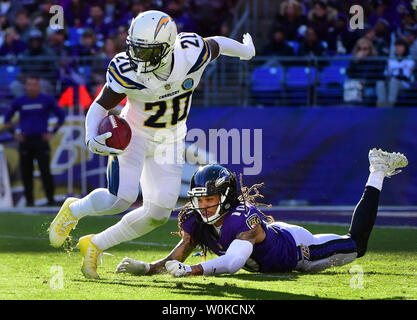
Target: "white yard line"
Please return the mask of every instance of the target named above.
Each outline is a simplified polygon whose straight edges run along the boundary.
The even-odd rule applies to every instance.
[[[27,240],[33,240],[48,241],[50,240],[46,237],[38,237],[28,236],[8,235],[0,235],[0,239],[6,239]],[[161,247],[173,247],[173,245],[164,243],[147,242],[137,241],[130,241],[124,243],[138,245],[143,245]],[[77,241],[79,240],[75,238],[71,240]]]

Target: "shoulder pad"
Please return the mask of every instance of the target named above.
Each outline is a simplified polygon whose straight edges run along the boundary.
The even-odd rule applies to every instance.
[[[187,33],[180,33],[177,37],[176,44],[177,48],[183,52],[185,59],[187,63],[188,70],[189,70],[187,74],[189,74],[197,71],[207,64],[210,60],[211,55],[210,48],[208,44],[202,37],[195,33]]]
[[[142,89],[146,87],[136,81],[136,74],[131,66],[128,58],[126,53],[122,52],[113,57],[108,66],[107,71],[107,76],[106,76],[108,84],[114,91],[119,92],[123,92],[127,89]]]

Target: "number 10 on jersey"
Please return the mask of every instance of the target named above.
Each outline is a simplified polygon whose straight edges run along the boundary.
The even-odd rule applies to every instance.
[[[175,126],[181,121],[186,119],[188,115],[188,110],[190,102],[190,98],[192,94],[192,90],[185,93],[175,97],[170,101],[162,101],[145,103],[145,111],[150,111],[156,108],[157,110],[155,114],[151,115],[148,119],[144,121],[144,126],[155,128],[166,128],[167,122],[158,121],[163,117],[167,111],[168,107],[168,104],[171,104],[172,110],[172,114],[170,124],[171,126]]]

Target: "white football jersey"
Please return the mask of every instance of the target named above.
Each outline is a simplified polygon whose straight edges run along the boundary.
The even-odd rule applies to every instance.
[[[202,75],[209,62],[211,57],[209,45],[202,37],[194,33],[179,33],[176,39],[173,51],[173,66],[171,74],[166,81],[161,81],[151,72],[138,75],[132,68],[126,53],[119,53],[112,59],[108,66],[106,78],[108,86],[116,92],[127,94],[127,103],[120,115],[125,118],[131,126],[133,133],[153,141],[162,142],[171,142],[184,139],[187,131],[186,120],[190,109],[193,91],[198,85]]]

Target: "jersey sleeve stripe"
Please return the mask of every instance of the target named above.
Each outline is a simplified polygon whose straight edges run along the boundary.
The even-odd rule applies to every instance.
[[[122,86],[129,89],[142,89],[146,87],[142,85],[133,81],[126,77],[122,75],[121,74],[114,63],[113,61],[109,66],[108,69],[110,75]]]
[[[196,62],[187,74],[187,75],[194,72],[198,70],[209,60],[210,56],[210,50],[209,46],[205,40],[203,39],[204,46]]]

